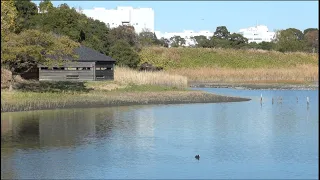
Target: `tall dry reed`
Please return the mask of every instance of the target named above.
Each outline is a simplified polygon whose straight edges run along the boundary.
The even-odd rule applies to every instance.
[[[319,74],[318,67],[313,65],[299,65],[295,67],[277,68],[248,68],[244,69],[222,68],[205,68],[207,67],[193,69],[189,68],[183,68],[171,70],[168,70],[169,73],[175,75],[180,75],[188,77],[189,81],[204,82],[279,82],[296,83],[313,82],[319,80]]]
[[[179,75],[170,74],[166,72],[162,71],[154,72],[138,71],[123,67],[116,67],[115,69],[115,73],[114,78],[115,76],[115,81],[122,84],[126,84],[145,85],[157,85],[162,86],[175,87],[182,88],[187,87],[188,82],[187,77],[186,77]]]

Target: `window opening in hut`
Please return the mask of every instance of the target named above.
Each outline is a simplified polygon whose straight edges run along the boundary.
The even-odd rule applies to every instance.
[[[66,75],[66,79],[79,79],[79,75]]]
[[[106,77],[103,75],[96,75],[96,79],[104,79]]]

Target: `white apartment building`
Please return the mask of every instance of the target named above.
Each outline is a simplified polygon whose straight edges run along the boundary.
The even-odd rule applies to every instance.
[[[263,42],[263,41],[267,42],[271,42],[275,37],[275,32],[269,32],[267,26],[263,25],[256,25],[258,26],[246,28],[242,29],[240,29],[238,33],[242,35],[246,38],[248,39],[248,43],[254,42],[259,43]]]
[[[179,36],[185,39],[186,40],[186,44],[183,46],[192,46],[196,45],[196,43],[193,38],[193,37],[197,36],[201,36],[202,35],[207,37],[208,39],[213,36],[214,32],[210,32],[209,30],[205,30],[197,32],[195,32],[192,30],[185,30],[182,32],[177,32],[167,33],[169,32],[162,33],[159,31],[155,31],[155,33],[158,39],[162,38],[166,38],[166,39],[170,40],[170,38],[175,36]]]
[[[121,25],[130,25],[134,27],[137,34],[138,33],[142,32],[145,28],[152,32],[154,32],[154,10],[151,8],[144,8],[122,7],[118,7],[115,9],[96,8],[92,9],[85,9],[81,12],[91,18],[102,21],[106,24],[111,28],[115,28]]]

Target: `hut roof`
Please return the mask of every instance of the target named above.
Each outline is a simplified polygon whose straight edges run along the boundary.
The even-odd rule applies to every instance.
[[[106,56],[106,55],[99,52],[95,50],[84,46],[80,46],[74,50],[75,54],[79,57],[76,59],[75,59],[70,56],[66,56],[62,59],[73,61],[84,62],[90,62],[105,61],[113,62],[117,61],[115,60],[109,56]],[[53,59],[58,58],[53,55],[49,56],[46,57],[50,57]]]
[[[80,46],[80,47],[75,49],[75,53],[80,57],[77,60],[77,61],[86,62],[106,61],[110,61],[114,62],[117,60],[115,60],[109,56],[106,56],[106,55],[99,52],[95,50],[84,46]]]

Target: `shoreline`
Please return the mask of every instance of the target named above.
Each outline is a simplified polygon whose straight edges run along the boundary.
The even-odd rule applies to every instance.
[[[237,102],[249,101],[252,99],[239,97],[218,95],[210,93],[199,91],[171,91],[167,92],[155,92],[117,93],[113,94],[109,93],[90,95],[87,94],[77,95],[80,99],[74,101],[63,98],[54,101],[40,102],[35,100],[29,99],[29,100],[19,104],[17,103],[18,99],[12,98],[11,102],[1,102],[1,113],[12,112],[30,111],[39,110],[57,109],[78,108],[95,108],[108,107],[121,106],[144,105],[157,105],[180,104],[203,103],[214,103]]]
[[[315,82],[311,84],[295,84],[275,83],[228,83],[202,82],[190,82],[188,87],[195,88],[231,88],[236,89],[255,90],[314,90],[319,89],[319,83]]]

